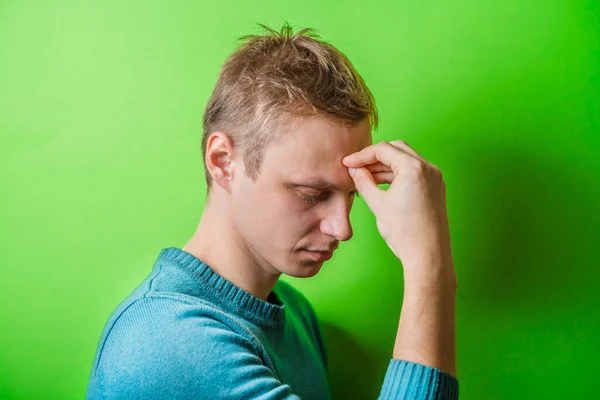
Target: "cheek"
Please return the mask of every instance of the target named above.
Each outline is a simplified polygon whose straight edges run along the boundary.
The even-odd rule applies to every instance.
[[[312,237],[318,229],[318,219],[313,208],[307,208],[300,202],[281,201],[277,204],[270,204],[270,207],[266,207],[266,211],[269,215],[268,220],[264,227],[269,230],[265,234],[269,236],[271,243],[277,247],[287,249],[296,247],[306,241],[308,237]]]
[[[295,235],[301,238],[310,236],[319,230],[320,218],[320,212],[318,206],[311,206],[310,204],[306,204],[301,201],[297,201],[294,205],[289,208],[287,212],[290,223],[290,229],[297,233]]]
[[[232,206],[232,213],[235,225],[241,233],[249,239],[259,240],[268,245],[269,242],[274,243],[281,243],[282,240],[289,240],[290,233],[293,232],[294,216],[296,212],[291,204],[284,199],[273,194],[259,191],[247,191],[244,196],[240,196],[234,199]]]
[[[243,193],[233,198],[232,211],[234,222],[239,232],[249,241],[264,251],[273,250],[277,248],[286,251],[302,243],[306,237],[312,236],[319,227],[318,207],[303,202],[299,196],[286,192],[270,191],[253,187],[249,187],[235,193]]]

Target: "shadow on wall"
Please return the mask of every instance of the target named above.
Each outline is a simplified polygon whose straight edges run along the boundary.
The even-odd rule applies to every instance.
[[[591,395],[596,354],[600,354],[600,343],[597,339],[600,271],[597,254],[600,222],[600,198],[599,161],[584,152],[579,156],[573,149],[560,149],[548,139],[547,144],[537,143],[526,136],[532,132],[523,131],[521,141],[502,136],[503,126],[486,126],[482,123],[466,128],[491,133],[490,138],[448,143],[442,137],[435,151],[443,152],[441,167],[448,186],[448,201],[453,250],[458,281],[457,312],[457,363],[461,397],[490,399],[521,398],[582,398]],[[356,254],[348,253],[358,265],[373,264],[368,278],[353,286],[351,297],[346,287],[327,301],[329,308],[343,310],[351,306],[362,322],[351,325],[363,328],[351,334],[324,320],[322,326],[328,352],[330,384],[334,399],[375,399],[380,391],[387,366],[385,352],[389,351],[396,331],[402,295],[401,268],[383,241],[371,238],[377,233],[373,232],[357,232]],[[574,388],[564,384],[564,375],[590,384]],[[552,128],[539,125],[538,129],[552,132]],[[513,129],[510,134],[518,138]]]
[[[595,253],[598,243],[600,192],[597,161],[560,154],[555,149],[544,151],[516,145],[469,142],[452,148],[454,171],[448,171],[447,180],[452,198],[451,222],[453,249],[459,285],[457,309],[457,365],[462,394],[469,398],[512,398],[516,389],[526,398],[568,396],[570,389],[560,379],[561,372],[577,377],[587,373],[592,380],[592,372],[578,372],[577,366],[593,365],[594,355],[600,351],[593,326],[600,319],[594,311],[600,305],[597,293],[600,271]],[[368,281],[379,289],[370,291],[369,303],[378,313],[359,312],[371,332],[377,332],[378,342],[369,343],[367,330],[351,335],[325,320],[322,324],[328,354],[331,389],[334,399],[374,399],[379,394],[387,366],[381,353],[388,350],[388,337],[393,338],[397,325],[397,311],[401,305],[397,279],[390,279],[399,273],[398,265],[383,247],[379,250],[378,272]],[[533,370],[540,381],[523,379]],[[386,244],[377,241],[370,250]],[[590,388],[580,387],[582,397]]]
[[[333,399],[373,400],[378,397],[385,372],[380,371],[376,356],[353,340],[349,335],[339,328],[323,320],[322,328],[328,359],[328,374]]]
[[[600,218],[597,208],[600,203],[600,187],[596,170],[584,160],[562,154],[545,154],[529,149],[511,147],[503,148],[470,144],[469,148],[455,153],[466,170],[461,176],[462,192],[460,196],[460,225],[470,231],[458,229],[456,241],[469,247],[464,249],[461,270],[470,265],[464,275],[471,283],[465,289],[473,301],[491,306],[513,307],[521,310],[525,307],[554,308],[561,302],[575,304],[590,299],[595,292],[588,279],[599,280],[600,276],[593,250],[600,236],[597,232]]]
[[[598,231],[600,224],[600,188],[597,161],[551,149],[518,147],[508,144],[470,143],[453,149],[454,165],[461,166],[451,174],[456,174],[455,197],[456,216],[453,243],[458,279],[457,329],[458,371],[464,375],[461,390],[469,398],[512,398],[519,391],[521,398],[587,398],[592,392],[594,379],[592,374],[600,349],[597,335],[599,298],[597,294],[600,275],[596,251],[600,238]],[[572,377],[591,384],[573,386],[564,384],[565,377]],[[530,376],[533,370],[535,379],[523,379]]]

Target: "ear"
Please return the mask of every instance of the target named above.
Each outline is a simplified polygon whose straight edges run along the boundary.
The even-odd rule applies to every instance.
[[[233,174],[234,147],[229,137],[224,132],[214,132],[209,137],[207,141],[206,154],[206,167],[210,174],[214,183],[216,183],[228,192],[230,192]]]

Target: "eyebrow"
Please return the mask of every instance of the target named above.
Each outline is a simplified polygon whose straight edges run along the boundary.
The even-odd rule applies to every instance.
[[[341,187],[332,183],[326,181],[320,178],[312,178],[296,183],[291,184],[294,186],[298,186],[311,187],[316,189],[336,191],[342,191]],[[350,192],[352,194],[356,194],[359,192],[355,189]]]

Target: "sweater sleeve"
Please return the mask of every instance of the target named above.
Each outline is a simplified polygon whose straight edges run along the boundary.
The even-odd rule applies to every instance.
[[[382,387],[379,398],[381,400],[399,400],[403,399],[420,400],[458,400],[458,380],[451,375],[436,368],[408,361],[391,358]]]
[[[190,307],[181,309],[173,302],[155,300],[151,303],[146,299],[134,302],[107,329],[107,334],[100,346],[99,353],[88,387],[87,400],[106,399],[250,399],[273,400],[301,400],[292,391],[290,386],[281,382],[270,367],[270,360],[250,335],[241,334],[238,328]],[[458,381],[449,374],[434,368],[401,360],[392,359],[385,376],[379,399],[452,400],[458,399]],[[165,313],[164,309],[176,307]]]
[[[383,383],[379,398],[381,400],[401,400],[405,399],[416,400],[458,400],[458,380],[451,375],[436,368],[403,360],[395,359],[391,358]],[[309,316],[322,353],[323,361],[327,369],[327,354],[322,335],[320,322],[317,315],[312,306],[304,296],[300,294],[306,307],[305,309]]]
[[[151,323],[147,319],[137,320],[138,312],[130,311],[115,324],[105,344],[97,367],[88,387],[87,399],[251,399],[274,400],[296,400],[301,399],[292,393],[289,385],[282,383],[266,365],[255,345],[249,338],[235,332],[221,321],[196,315],[183,315],[177,322],[156,320]]]

